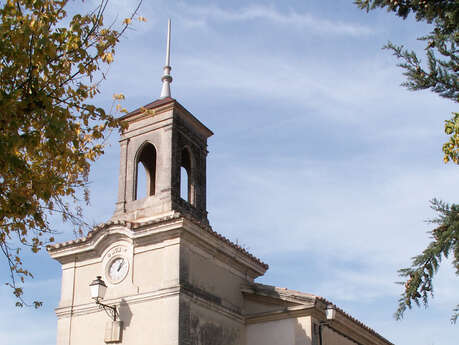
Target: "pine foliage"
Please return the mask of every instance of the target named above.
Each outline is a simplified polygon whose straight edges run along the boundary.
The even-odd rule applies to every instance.
[[[429,298],[434,296],[433,279],[438,270],[443,259],[448,258],[452,256],[452,262],[456,270],[456,274],[459,274],[459,205],[454,204],[450,205],[434,198],[431,202],[431,208],[438,213],[437,218],[428,221],[438,226],[433,230],[430,233],[433,240],[421,254],[412,258],[412,265],[407,268],[399,269],[399,275],[407,280],[399,283],[404,285],[404,291],[399,300],[399,306],[395,314],[396,319],[401,319],[407,308],[411,309],[414,304],[418,306],[422,305],[427,306]],[[454,310],[451,319],[455,323],[459,315],[459,303]]]
[[[368,11],[379,8],[383,8],[405,20],[412,13],[417,21],[432,24],[433,28],[431,32],[418,38],[425,43],[425,61],[423,62],[414,51],[405,49],[402,45],[397,45],[390,42],[383,48],[391,50],[400,61],[398,65],[403,69],[406,80],[402,85],[412,91],[423,90],[427,89],[454,102],[459,104],[459,59],[458,55],[459,33],[459,5],[458,0],[354,0],[355,4],[362,9]],[[433,240],[421,254],[413,258],[411,267],[399,270],[400,276],[406,280],[400,283],[404,288],[395,317],[401,319],[405,311],[413,306],[428,305],[429,298],[433,297],[433,279],[438,270],[442,259],[452,256],[457,275],[459,275],[459,205],[455,204],[450,205],[435,199],[431,201],[431,207],[438,213],[438,217],[430,222],[438,226],[431,233]],[[445,120],[444,131],[449,137],[447,142],[442,145],[444,163],[453,162],[459,165],[459,112],[453,112],[450,119]],[[459,315],[459,304],[453,310],[451,320],[455,323]]]
[[[405,49],[403,45],[397,45],[390,42],[383,48],[390,49],[400,62],[399,66],[403,69],[406,80],[402,85],[413,91],[428,89],[442,97],[449,99],[457,103],[459,102],[459,59],[458,55],[459,33],[459,5],[457,0],[355,0],[356,5],[364,10],[369,11],[376,8],[385,8],[389,11],[404,19],[412,12],[417,21],[423,21],[433,25],[433,31],[417,39],[425,42],[425,62],[413,51]],[[449,140],[442,147],[445,163],[451,161],[459,165],[459,114],[454,112],[452,117],[445,121],[445,133],[449,136]]]

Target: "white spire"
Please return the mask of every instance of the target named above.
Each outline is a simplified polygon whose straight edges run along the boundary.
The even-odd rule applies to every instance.
[[[170,86],[170,84],[173,80],[170,74],[171,69],[170,62],[170,47],[171,25],[171,21],[172,20],[168,19],[168,23],[167,44],[166,59],[164,69],[163,67],[164,73],[161,79],[163,83],[160,98],[161,99],[168,97],[171,97]]]

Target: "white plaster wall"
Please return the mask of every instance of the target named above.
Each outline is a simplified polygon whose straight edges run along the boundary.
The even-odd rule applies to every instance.
[[[133,345],[178,345],[178,305],[179,297],[176,295],[134,304],[128,303],[124,304],[120,313],[120,318],[123,324],[122,344]],[[111,319],[101,310],[85,314],[73,316],[70,322],[70,328],[64,332],[58,333],[58,345],[76,345],[105,344],[104,340],[106,323]],[[66,332],[71,336],[71,342],[65,335]],[[58,323],[62,323],[66,319],[61,319]],[[66,327],[59,327],[63,332]]]
[[[133,280],[138,292],[141,293],[165,288],[178,285],[179,281],[179,260],[180,250],[178,241],[169,243],[166,241],[161,243],[142,248],[136,248],[134,255],[134,271]]]
[[[72,304],[73,300],[73,286],[75,270],[75,263],[70,263],[62,266],[61,281],[61,296],[59,304],[61,306],[68,306]]]
[[[140,303],[130,306],[132,317],[129,323],[124,325],[123,344],[131,345],[177,345],[179,332],[179,295],[167,297],[146,303]],[[129,319],[127,317],[122,321],[124,322]],[[123,314],[120,318],[123,319]]]
[[[241,291],[241,285],[247,281],[247,280],[237,274],[239,273],[227,263],[223,263],[210,253],[204,252],[193,245],[185,242],[181,252],[181,256],[182,265],[185,265],[189,282],[194,286],[221,298],[228,303],[238,308],[242,309],[243,305],[243,297]]]
[[[105,248],[99,258],[90,258],[63,265],[61,297],[58,314],[65,314],[58,317],[57,329],[57,345],[104,344],[105,325],[110,319],[103,310],[98,310],[90,294],[89,284],[98,275],[102,276],[108,287],[104,302],[110,305],[114,304],[119,305],[120,318],[123,323],[123,344],[130,345],[156,344],[161,345],[178,345],[178,314],[179,310],[177,285],[179,280],[179,241],[171,239],[163,241],[157,244],[151,244],[133,249],[132,244],[126,241],[119,241],[112,243]],[[129,248],[126,254],[130,266],[128,274],[124,280],[117,284],[111,284],[105,275],[105,267],[108,261],[105,254],[119,245]],[[69,316],[73,304],[74,310],[73,315]]]
[[[248,324],[246,328],[246,345],[311,345],[311,321],[310,317],[300,317],[296,318],[292,318],[270,321],[252,324]]]
[[[61,317],[63,318],[58,318],[57,323],[57,335],[56,344],[59,345],[66,345],[70,344],[70,329],[71,317]]]
[[[179,280],[179,255],[180,251],[178,241],[164,241],[159,244],[136,248],[132,248],[132,243],[121,241],[112,244],[105,249],[104,253],[119,245],[129,248],[129,252],[127,256],[130,268],[128,274],[124,280],[117,284],[111,284],[109,280],[105,275],[107,260],[103,260],[104,254],[98,259],[90,259],[78,261],[74,263],[65,264],[62,268],[62,277],[61,298],[59,307],[64,307],[72,305],[76,306],[91,303],[93,303],[90,294],[89,284],[100,274],[108,287],[105,298],[107,300],[119,298],[157,290],[177,285]]]

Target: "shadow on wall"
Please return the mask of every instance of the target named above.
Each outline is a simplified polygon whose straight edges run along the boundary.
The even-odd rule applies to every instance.
[[[120,303],[119,310],[119,315],[120,319],[123,323],[123,328],[125,328],[129,327],[132,318],[132,314],[133,315],[129,306],[125,299],[123,298]]]
[[[318,344],[313,344],[311,339],[309,335],[306,332],[303,325],[297,320],[299,319],[295,319],[295,326],[294,324],[295,331],[295,335],[294,337],[295,341],[294,345],[320,345]]]

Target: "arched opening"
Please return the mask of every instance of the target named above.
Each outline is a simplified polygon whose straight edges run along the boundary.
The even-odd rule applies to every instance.
[[[192,168],[192,161],[191,154],[188,148],[183,148],[181,155],[180,178],[180,194],[181,198],[189,202],[190,204],[194,205],[195,200],[194,199],[194,178]]]
[[[144,198],[148,196],[147,193],[147,177],[148,173],[143,164],[139,162],[137,165],[137,177],[136,196],[136,200],[139,200]]]
[[[156,149],[152,144],[148,143],[142,147],[137,159],[136,170],[136,180],[135,197],[135,201],[155,194],[156,168]]]
[[[182,166],[180,169],[180,183],[181,181],[180,188],[180,197],[185,200],[189,201],[188,194],[188,173],[184,167]]]

